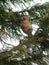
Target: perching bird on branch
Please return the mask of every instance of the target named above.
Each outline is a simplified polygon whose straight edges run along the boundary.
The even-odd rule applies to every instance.
[[[26,33],[28,36],[28,38],[33,37],[32,32],[33,28],[32,30],[32,24],[30,22],[30,17],[28,15],[24,15],[24,16],[20,18],[21,23],[21,27],[24,33]]]

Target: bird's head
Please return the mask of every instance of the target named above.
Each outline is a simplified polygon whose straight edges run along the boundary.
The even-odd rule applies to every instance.
[[[19,19],[21,20],[19,21],[24,22],[25,20],[29,20],[30,16],[29,18],[29,15],[25,15]]]

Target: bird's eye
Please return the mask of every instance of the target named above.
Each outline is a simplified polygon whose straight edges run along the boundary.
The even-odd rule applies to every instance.
[[[23,20],[26,20],[26,18],[23,18]]]

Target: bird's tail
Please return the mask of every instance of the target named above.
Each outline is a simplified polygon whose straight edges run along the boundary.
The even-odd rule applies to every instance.
[[[31,33],[30,35],[29,33],[28,38],[33,38],[34,37]]]

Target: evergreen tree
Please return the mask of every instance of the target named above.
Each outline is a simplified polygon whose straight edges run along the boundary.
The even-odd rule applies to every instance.
[[[37,6],[37,4],[33,6],[33,4],[32,6],[28,4],[32,4],[30,2],[34,2],[31,0],[8,0],[10,1],[6,0],[0,0],[0,42],[2,43],[3,47],[1,51],[0,52],[0,65],[35,65],[33,64],[37,65],[35,64],[40,65],[48,65],[49,63],[49,3],[48,2],[41,5]],[[39,27],[35,33],[33,38],[26,38],[25,37],[22,33],[20,29],[21,29],[21,25],[20,18],[24,16],[25,15],[27,15],[27,12],[30,17],[31,24],[35,24],[39,26]],[[4,41],[3,38],[3,36],[6,41],[7,37],[7,36],[11,38],[19,39],[21,41],[18,43],[21,43],[17,46],[13,46],[12,44],[12,49],[8,50],[7,49],[5,50],[3,49],[5,45],[10,45],[11,47],[11,44],[6,44],[8,43]],[[17,5],[18,10],[19,8],[22,10],[16,11],[14,12],[11,6],[12,6],[13,5],[15,8]],[[9,4],[9,2],[13,4],[12,5]],[[22,35],[24,38],[22,39],[21,40]],[[27,2],[28,6],[26,4]]]

